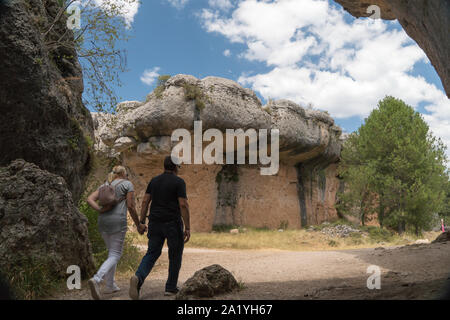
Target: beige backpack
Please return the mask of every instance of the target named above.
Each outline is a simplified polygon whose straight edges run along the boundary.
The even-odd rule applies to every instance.
[[[125,196],[121,198],[116,198],[116,188],[126,180],[120,182],[115,186],[111,185],[113,184],[108,183],[104,185],[99,188],[99,195],[98,202],[100,206],[105,207],[113,207],[115,206],[122,201],[126,199],[126,196]]]

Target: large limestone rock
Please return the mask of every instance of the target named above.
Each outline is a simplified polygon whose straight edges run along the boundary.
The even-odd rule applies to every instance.
[[[16,160],[7,167],[0,167],[0,271],[7,273],[13,268],[33,268],[32,263],[45,264],[47,270],[51,270],[57,275],[66,276],[67,267],[77,264],[85,275],[91,274],[94,268],[88,234],[86,217],[80,213],[74,204],[72,197],[63,178],[40,169],[36,165],[20,160]]]
[[[295,228],[337,217],[334,205],[338,183],[336,176],[336,163],[340,155],[341,143],[340,139],[341,129],[334,125],[334,121],[327,113],[303,108],[288,100],[272,101],[264,107],[253,91],[242,87],[234,81],[213,77],[201,79],[186,75],[176,75],[167,81],[161,94],[150,93],[146,102],[128,102],[121,104],[117,114],[94,114],[96,133],[96,147],[100,155],[116,158],[131,170],[130,178],[135,185],[139,202],[150,179],[162,172],[162,161],[172,150],[171,134],[176,129],[183,128],[193,132],[195,120],[201,120],[203,129],[215,128],[224,133],[226,129],[280,129],[280,167],[277,175],[265,176],[260,174],[260,165],[244,165],[196,164],[184,165],[179,174],[185,179],[192,214],[191,225],[194,231],[210,231],[213,225],[229,224],[276,228],[283,224]],[[199,90],[204,107],[199,109],[195,101],[186,99],[184,88],[187,84]]]
[[[366,17],[372,14],[367,12],[367,8],[371,5],[378,5],[381,10],[381,19],[397,19],[409,36],[414,39],[427,55],[440,77],[448,97],[450,97],[450,66],[449,62],[450,54],[450,42],[448,41],[450,26],[450,1],[446,0],[334,0],[339,3],[351,14],[356,17]]]
[[[83,82],[81,68],[75,51],[68,48],[61,48],[51,51],[46,44],[59,38],[73,40],[73,33],[67,29],[65,14],[45,39],[43,35],[52,23],[60,7],[57,0],[19,0],[15,1],[0,1],[0,151],[0,165],[7,165],[13,160],[20,158],[33,163],[44,169],[64,177],[76,202],[84,189],[84,182],[90,167],[90,156],[89,152],[90,142],[94,139],[91,115],[82,103]]]
[[[238,288],[238,284],[235,278],[230,272],[219,265],[215,264],[204,268],[198,271],[184,283],[182,287],[176,296],[176,300],[186,300],[190,298],[210,298],[217,295],[230,292]]]

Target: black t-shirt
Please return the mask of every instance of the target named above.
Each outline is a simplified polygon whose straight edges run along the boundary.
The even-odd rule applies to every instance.
[[[181,213],[178,198],[186,198],[186,185],[183,179],[171,173],[164,172],[164,173],[153,178],[148,185],[146,193],[151,195],[151,201],[149,221],[155,221],[166,222],[181,219]]]

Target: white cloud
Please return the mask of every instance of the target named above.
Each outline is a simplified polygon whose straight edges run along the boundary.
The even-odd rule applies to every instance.
[[[201,16],[204,28],[209,32],[215,32],[225,37],[230,41],[244,44],[246,48],[238,55],[244,59],[261,62],[272,69],[267,72],[251,75],[243,73],[238,81],[253,88],[266,98],[287,98],[306,106],[310,101],[319,108],[330,112],[334,117],[343,118],[354,116],[365,117],[377,106],[377,102],[388,94],[401,99],[414,107],[424,104],[428,114],[424,116],[434,133],[442,138],[450,147],[450,103],[443,91],[420,76],[413,76],[411,72],[417,62],[429,62],[422,50],[399,27],[399,23],[368,19],[352,19],[351,23],[346,21],[343,9],[326,0],[242,0],[229,15],[216,10],[203,9]]]
[[[136,0],[135,1],[125,0],[94,0],[95,4],[100,7],[105,6],[114,5],[120,8],[122,14],[121,14],[128,26],[130,26],[134,22],[134,18],[138,11],[140,3]]]
[[[111,5],[114,5],[116,9],[114,10],[118,10],[122,13],[119,15],[123,17],[128,27],[131,27],[131,25],[134,21],[134,18],[138,11],[140,3],[138,0],[96,0],[92,1],[86,0],[75,0],[72,5],[80,6],[81,9],[86,7],[87,5],[96,7],[101,8],[110,8]]]
[[[145,84],[151,86],[159,76],[159,73],[158,73],[160,69],[159,67],[153,67],[155,68],[145,70],[140,78],[141,81]]]
[[[187,3],[190,0],[167,0],[168,3],[174,7],[178,9],[182,9]]]
[[[228,49],[226,49],[223,53],[223,55],[227,57],[231,56],[231,51]]]
[[[226,11],[234,7],[232,3],[231,0],[209,0],[208,3],[210,7],[215,8]]]

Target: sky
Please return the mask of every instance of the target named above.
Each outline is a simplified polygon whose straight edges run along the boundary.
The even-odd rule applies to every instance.
[[[303,106],[311,104],[317,109],[328,111],[344,132],[352,132],[359,127],[381,99],[388,95],[401,99],[421,113],[435,135],[441,138],[450,148],[450,102],[445,94],[439,77],[423,51],[403,30],[397,20],[389,21],[366,18],[355,19],[332,0],[146,0],[128,7],[123,17],[128,24],[131,37],[127,43],[120,44],[127,50],[127,72],[121,75],[123,86],[115,90],[122,100],[145,100],[145,96],[154,89],[158,75],[190,74],[197,77],[216,76],[231,79],[255,91],[264,104],[269,99],[289,99]]]

